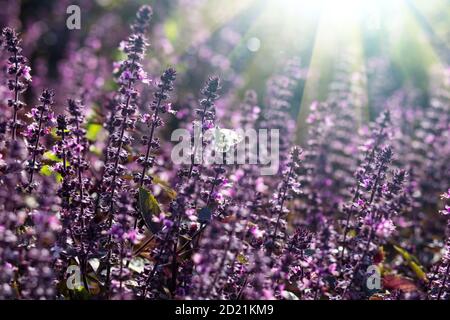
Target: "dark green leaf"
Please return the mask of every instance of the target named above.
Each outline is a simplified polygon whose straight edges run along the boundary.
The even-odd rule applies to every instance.
[[[159,227],[158,223],[153,222],[152,219],[153,215],[158,215],[161,211],[159,204],[153,195],[149,191],[144,188],[140,187],[139,190],[139,204],[141,215],[147,227],[150,231],[154,233],[158,231]]]

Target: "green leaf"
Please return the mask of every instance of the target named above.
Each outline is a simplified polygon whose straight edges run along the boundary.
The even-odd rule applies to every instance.
[[[409,253],[404,249],[396,245],[394,245],[394,249],[407,261],[413,261],[418,262],[417,258],[412,255]]]
[[[161,211],[159,204],[156,199],[149,191],[142,187],[139,187],[139,204],[141,215],[147,227],[154,233],[159,230],[159,225],[151,220],[153,215],[158,215]]]
[[[53,170],[49,165],[45,165],[40,169],[40,173],[45,176],[51,176],[53,174]]]
[[[43,165],[40,170],[39,173],[45,176],[52,176],[52,174],[55,178],[56,182],[60,183],[62,180],[63,179],[60,173],[54,171],[52,167],[48,165]]]
[[[75,299],[80,300],[88,300],[92,297],[91,296],[88,290],[82,286],[73,290],[74,291],[74,295]]]
[[[241,252],[239,255],[238,253],[237,260],[238,262],[242,264],[246,264],[248,261],[246,257]]]
[[[94,123],[90,123],[87,125],[86,138],[91,141],[96,141],[98,136],[101,131],[103,127],[101,124]]]
[[[157,176],[155,175],[151,175],[152,179],[152,182],[159,185],[168,196],[171,200],[175,199],[177,195],[176,191],[170,187],[170,185],[165,181],[161,179]]]
[[[422,269],[420,265],[413,261],[412,260],[409,264],[411,268],[418,278],[424,281],[428,281],[427,275],[426,274]]]
[[[413,255],[412,255],[404,249],[398,246],[394,245],[394,249],[405,259],[411,269],[415,274],[418,278],[424,281],[428,281],[426,274],[423,270],[417,258]]]
[[[355,237],[357,235],[356,230],[352,229],[350,230],[349,230],[348,234],[348,238],[351,239]]]
[[[51,151],[47,151],[43,154],[43,158],[49,160],[56,162],[60,162],[63,160],[57,156],[52,152]]]
[[[56,140],[60,140],[60,138],[57,134],[56,131],[57,133],[57,128],[53,127],[55,128],[52,128],[50,133],[53,139],[54,138]]]
[[[168,20],[164,25],[164,30],[167,38],[172,42],[173,42],[177,39],[178,35],[178,31],[177,22],[174,20]]]
[[[43,158],[52,162],[61,162],[64,160],[55,155],[53,152],[49,151],[47,151],[43,154]],[[52,167],[48,165],[45,165],[49,168],[44,169],[44,172],[41,171],[41,174],[45,175],[50,176],[49,171],[50,170],[54,173],[58,182],[62,181],[62,176],[58,173],[53,171]],[[66,166],[70,166],[69,160],[68,162],[66,159]]]
[[[60,173],[54,172],[55,180],[59,183],[61,183],[63,179],[62,175]]]

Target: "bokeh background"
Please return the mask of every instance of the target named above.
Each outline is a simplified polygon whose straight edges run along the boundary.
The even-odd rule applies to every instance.
[[[32,101],[43,86],[57,87],[62,77],[68,77],[76,58],[71,56],[72,48],[90,46],[94,55],[102,58],[83,62],[92,70],[91,79],[97,73],[96,85],[105,89],[114,89],[115,84],[111,77],[114,62],[120,58],[120,50],[113,50],[127,34],[129,25],[137,8],[144,3],[150,3],[155,10],[150,38],[151,47],[147,55],[146,70],[154,77],[169,65],[176,67],[181,78],[177,83],[177,100],[182,101],[200,88],[209,74],[218,74],[224,81],[224,97],[220,103],[223,108],[233,108],[242,97],[246,89],[254,89],[263,98],[267,79],[281,69],[286,60],[295,57],[300,59],[303,73],[292,101],[292,115],[298,119],[297,139],[301,141],[305,133],[304,124],[312,101],[325,99],[342,83],[339,79],[350,79],[357,103],[355,110],[363,121],[375,118],[388,97],[403,87],[414,93],[414,101],[417,106],[427,105],[427,94],[434,69],[439,69],[450,62],[449,46],[450,34],[450,3],[446,0],[322,0],[318,1],[296,0],[208,0],[140,1],[136,0],[54,1],[31,0],[17,1],[1,0],[0,23],[28,31],[22,35],[25,55],[30,58],[35,82],[26,99]],[[69,30],[66,26],[66,7],[75,3],[81,7],[81,30]],[[56,96],[65,97],[60,89]]]

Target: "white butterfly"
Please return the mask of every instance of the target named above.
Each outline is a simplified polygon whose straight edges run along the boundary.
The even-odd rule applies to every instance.
[[[205,134],[205,138],[209,138],[214,145],[215,150],[218,152],[226,152],[230,150],[233,146],[241,142],[245,138],[240,134],[233,130],[216,127],[214,129],[208,130]]]

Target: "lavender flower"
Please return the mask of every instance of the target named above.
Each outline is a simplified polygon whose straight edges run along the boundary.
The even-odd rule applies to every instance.
[[[31,158],[27,163],[26,170],[29,176],[28,182],[24,186],[26,190],[31,191],[37,186],[37,182],[33,181],[35,172],[39,171],[41,168],[40,158],[44,152],[45,148],[40,142],[40,138],[50,132],[50,127],[54,121],[54,116],[51,109],[53,102],[54,92],[45,88],[39,99],[40,104],[30,110],[32,111],[28,115],[33,121],[27,128],[26,132],[24,134],[27,140],[27,145]]]
[[[123,148],[131,143],[132,137],[127,134],[128,131],[134,128],[135,123],[136,101],[138,94],[136,87],[137,81],[146,81],[147,77],[140,62],[143,58],[148,45],[144,33],[148,28],[152,12],[151,6],[142,6],[137,13],[135,22],[131,28],[133,32],[124,44],[123,50],[127,55],[127,60],[123,61],[119,68],[119,77],[118,82],[120,86],[119,90],[120,96],[118,112],[115,118],[115,125],[117,129],[111,137],[111,145],[108,151],[108,157],[109,163],[105,165],[105,174],[104,183],[105,183],[102,206],[108,217],[107,227],[111,229],[114,219],[114,203],[116,199],[116,190],[120,190],[123,186],[123,181],[121,177],[126,168],[120,163],[127,159],[127,151]],[[107,265],[106,284],[109,285],[110,279],[110,270],[111,248],[107,257]]]
[[[18,127],[22,124],[18,117],[18,111],[24,107],[25,103],[20,100],[20,94],[24,93],[31,81],[30,68],[27,64],[27,59],[22,55],[21,40],[15,30],[7,27],[2,30],[2,34],[5,44],[5,48],[11,55],[8,60],[8,75],[12,78],[8,80],[8,88],[11,92],[14,98],[8,99],[8,106],[13,108],[13,116],[9,125],[13,140],[15,140]]]
[[[443,253],[442,258],[437,268],[436,274],[434,274],[430,289],[428,293],[429,298],[435,300],[448,300],[450,295],[450,223],[448,219],[446,231],[447,237]],[[447,217],[450,213],[450,189],[440,197],[445,201],[445,206],[443,210],[441,210],[441,214]]]
[[[346,219],[344,223],[343,248],[341,257],[344,257],[348,231],[354,212],[359,210],[358,207],[365,204],[365,202],[361,197],[361,190],[376,192],[374,184],[378,176],[378,172],[375,171],[375,163],[376,155],[383,141],[386,137],[386,128],[388,125],[390,120],[390,116],[389,112],[384,112],[377,120],[377,124],[372,131],[372,139],[369,140],[365,147],[365,154],[364,161],[356,173],[357,185],[354,189],[352,201],[351,205],[344,207],[344,211],[346,214]],[[378,168],[380,174],[383,173],[384,165],[383,168]],[[375,193],[371,196],[372,202]]]
[[[172,292],[177,291],[176,286],[178,274],[177,255],[182,252],[197,238],[202,234],[212,216],[212,211],[211,207],[215,204],[215,188],[223,182],[220,175],[224,173],[224,169],[220,165],[214,168],[214,177],[207,178],[210,185],[209,190],[199,195],[205,203],[204,211],[208,212],[208,218],[200,217],[200,212],[198,218],[202,224],[200,228],[193,233],[190,240],[178,249],[178,240],[184,227],[182,223],[187,210],[195,210],[197,198],[188,198],[193,196],[192,190],[200,189],[201,178],[199,169],[203,169],[196,162],[194,158],[197,153],[198,145],[195,145],[191,158],[191,166],[187,169],[181,168],[178,174],[181,180],[178,189],[178,194],[176,199],[170,203],[170,207],[172,215],[169,226],[163,235],[161,247],[156,254],[157,260],[151,271],[148,272],[144,281],[143,297],[145,297],[149,288],[152,289],[154,285],[153,279],[157,273],[161,272],[160,265],[167,263],[172,257],[172,282],[171,286]],[[206,143],[203,139],[203,133],[209,128],[214,126],[215,115],[214,102],[218,97],[217,91],[220,89],[219,78],[215,77],[211,77],[201,92],[206,98],[199,101],[202,108],[197,110],[197,114],[200,118],[202,145]]]
[[[277,246],[276,241],[278,237],[283,238],[283,235],[278,233],[280,227],[283,231],[286,227],[284,217],[288,211],[285,207],[285,202],[290,199],[295,195],[300,193],[300,184],[297,179],[300,167],[302,150],[297,147],[293,147],[290,156],[290,160],[283,172],[283,179],[278,187],[278,191],[272,201],[272,213],[271,222],[274,227],[269,238],[267,239],[266,246],[270,253]]]
[[[152,115],[144,115],[144,119],[148,118],[150,129],[149,136],[143,136],[142,139],[146,147],[146,153],[137,160],[143,168],[141,173],[135,176],[138,181],[141,188],[146,181],[148,183],[150,179],[146,174],[147,169],[153,166],[154,161],[154,157],[150,156],[150,152],[160,148],[158,139],[154,137],[156,127],[162,126],[163,122],[159,114],[161,114],[172,111],[170,104],[163,104],[169,98],[168,94],[173,90],[173,82],[176,76],[176,71],[170,67],[162,74],[160,83],[157,84],[159,91],[154,94],[155,99],[152,101],[151,110],[153,111]]]
[[[352,240],[353,244],[350,260],[349,278],[343,290],[342,297],[345,298],[349,289],[361,276],[360,272],[365,269],[370,263],[369,255],[371,251],[391,235],[395,228],[390,218],[401,213],[399,204],[396,199],[402,199],[403,185],[405,178],[405,171],[400,171],[394,172],[391,182],[387,181],[388,173],[388,167],[392,159],[393,154],[390,147],[384,147],[379,153],[375,155],[374,166],[374,170],[368,177],[368,181],[365,187],[368,195],[361,197],[359,213],[364,215],[360,218],[357,230],[357,236]],[[353,294],[357,294],[356,290]]]

